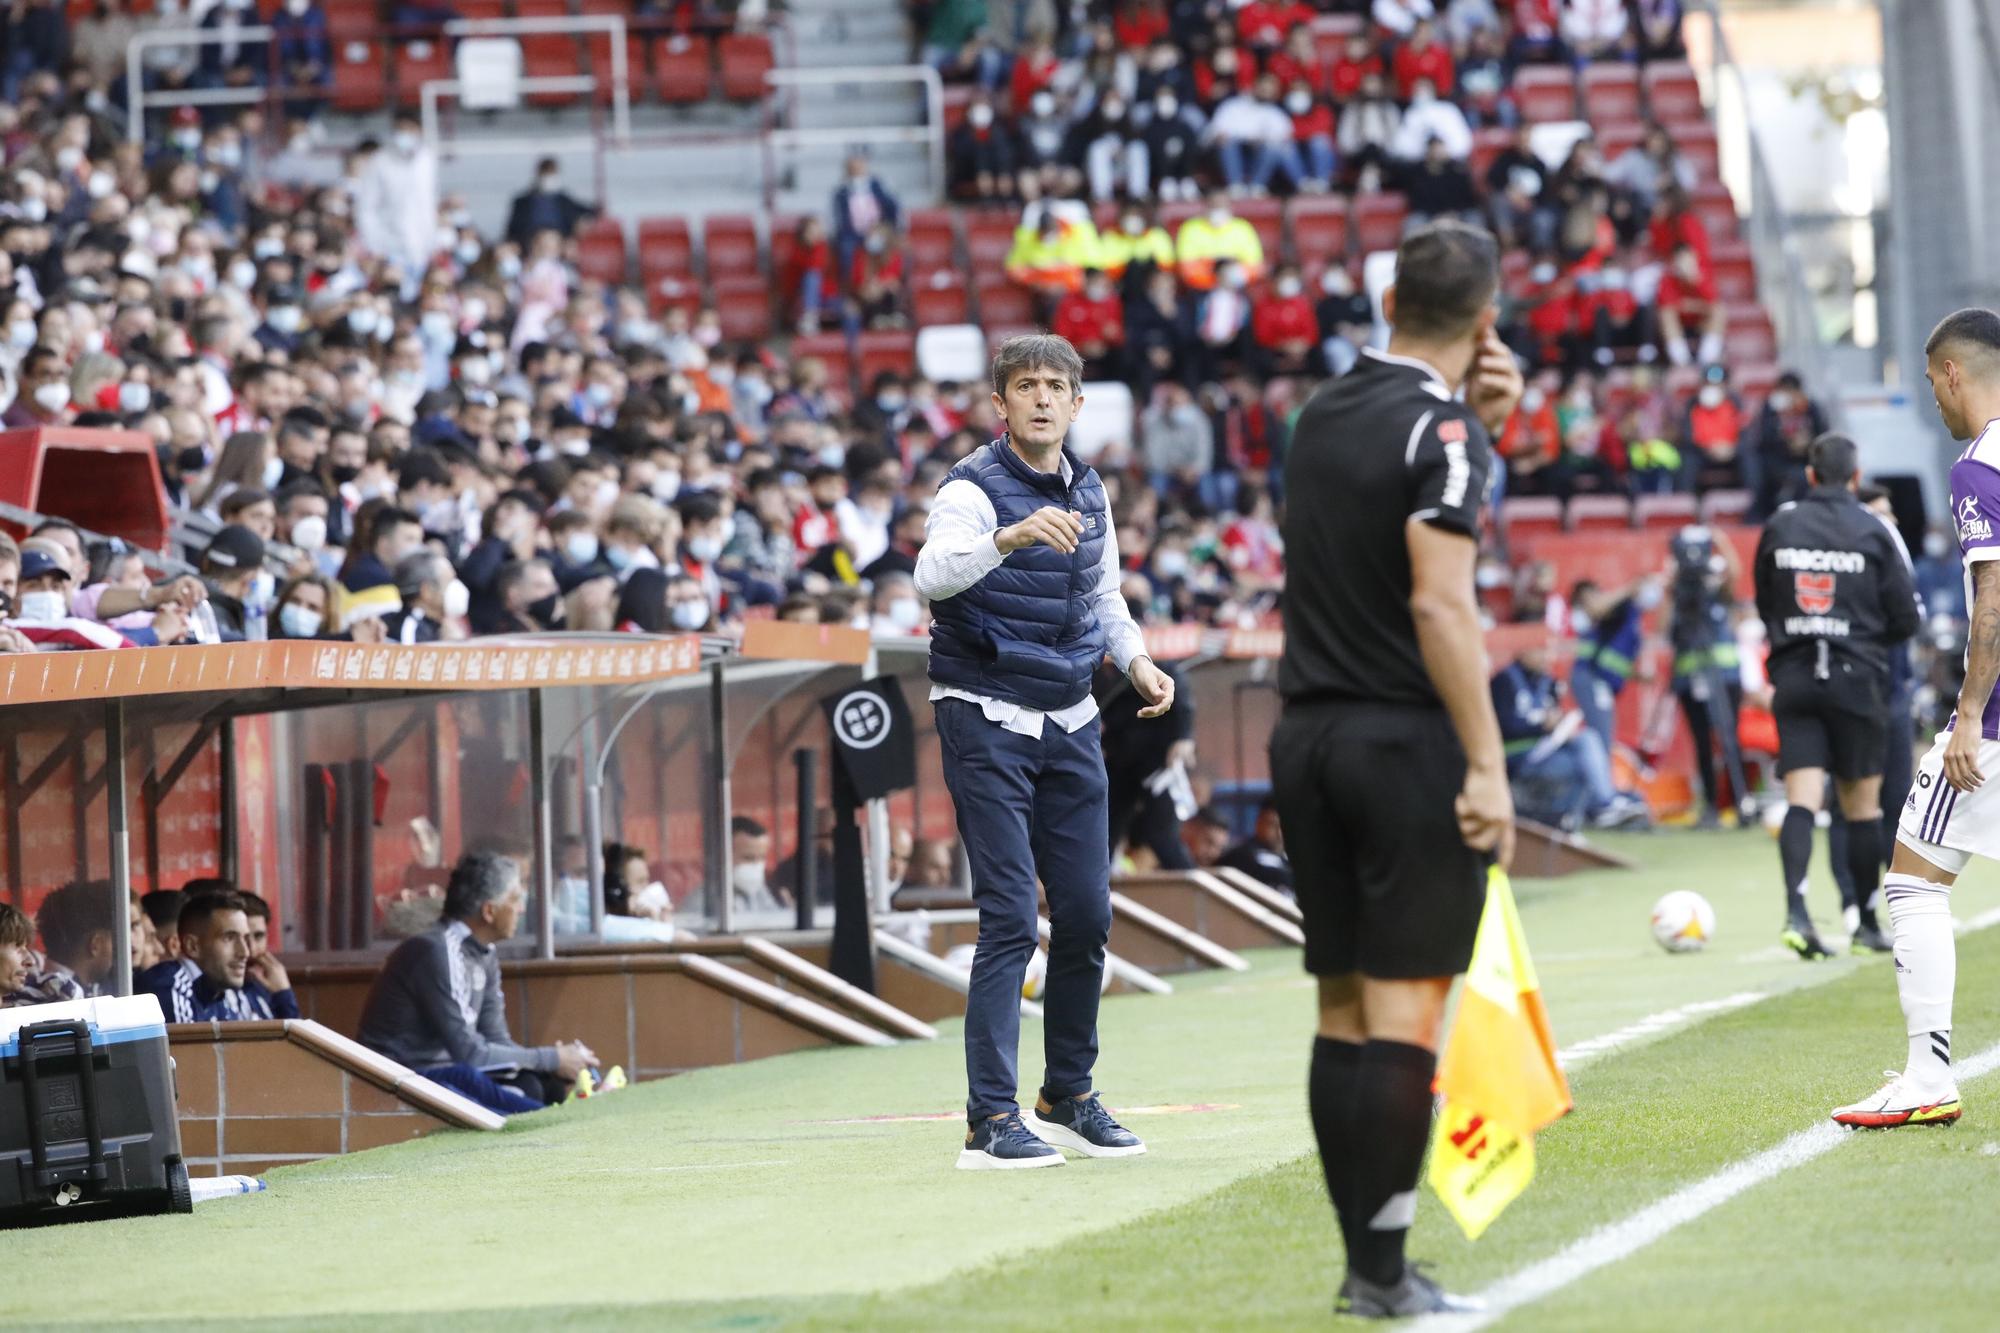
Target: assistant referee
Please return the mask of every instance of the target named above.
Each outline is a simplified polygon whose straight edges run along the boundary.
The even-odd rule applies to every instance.
[[[1514,816],[1499,730],[1491,704],[1473,580],[1479,523],[1492,473],[1491,434],[1503,426],[1523,391],[1515,359],[1495,333],[1498,249],[1488,231],[1448,220],[1421,227],[1401,242],[1396,283],[1382,297],[1393,331],[1387,352],[1365,351],[1353,370],[1316,393],[1300,414],[1287,464],[1285,644],[1278,682],[1285,706],[1270,743],[1272,781],[1304,919],[1307,970],[1319,977],[1319,1021],[1310,1074],[1311,1116],[1348,1260],[1337,1309],[1353,1315],[1390,1318],[1471,1308],[1403,1261],[1431,1119],[1436,1047],[1450,985],[1469,963],[1483,905],[1486,862],[1511,858]]]

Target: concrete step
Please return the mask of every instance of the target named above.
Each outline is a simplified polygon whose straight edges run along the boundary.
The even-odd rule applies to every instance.
[[[868,63],[855,57],[855,52],[865,49],[872,53],[878,49],[892,50],[898,63],[910,57],[910,43],[907,31],[896,14],[887,13],[880,15],[857,16],[837,15],[797,21],[794,26],[799,64]]]

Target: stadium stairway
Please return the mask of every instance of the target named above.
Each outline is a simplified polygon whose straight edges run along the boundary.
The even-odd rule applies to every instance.
[[[443,1127],[490,1131],[504,1124],[500,1116],[310,1019],[282,1021],[172,1024],[168,1030],[183,1150],[191,1175],[258,1174],[271,1168],[404,1141]]]

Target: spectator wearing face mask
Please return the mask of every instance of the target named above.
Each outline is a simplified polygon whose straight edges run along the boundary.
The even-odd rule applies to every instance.
[[[1130,273],[1132,281],[1126,283],[1126,291],[1133,291],[1155,268],[1172,273],[1176,264],[1173,239],[1154,217],[1148,204],[1142,201],[1130,201],[1123,207],[1117,225],[1099,232],[1097,264],[1114,282],[1123,282]]]
[[[1196,303],[1194,371],[1199,382],[1208,383],[1219,380],[1228,368],[1242,362],[1251,350],[1250,323],[1251,305],[1247,289],[1249,280],[1246,271],[1234,260],[1226,259],[1217,264],[1217,280],[1213,288],[1202,295]]]
[[[457,578],[450,561],[433,550],[419,550],[404,558],[395,569],[395,581],[403,606],[382,619],[386,642],[405,644],[431,643],[445,637],[460,637],[459,625],[468,610],[471,595],[465,584]]]
[[[1073,133],[1080,151],[1074,154],[1083,160],[1092,200],[1102,201],[1111,199],[1122,190],[1129,198],[1142,199],[1150,195],[1148,150],[1137,120],[1122,94],[1110,89],[1099,100],[1089,116],[1077,124]]]
[[[1296,184],[1302,174],[1290,119],[1279,102],[1279,84],[1273,76],[1266,75],[1218,104],[1202,135],[1212,145],[1230,194],[1263,195],[1277,171],[1284,170],[1288,179]]]
[[[1177,267],[1181,282],[1193,290],[1207,292],[1218,286],[1220,264],[1233,260],[1246,286],[1263,277],[1265,258],[1261,241],[1252,223],[1234,214],[1227,191],[1219,189],[1210,193],[1207,210],[1184,221],[1176,238]]]
[[[1661,347],[1670,362],[1677,366],[1718,364],[1722,355],[1726,315],[1713,277],[1692,246],[1682,245],[1675,251],[1671,267],[1660,282],[1657,297]]]
[[[511,562],[501,570],[495,585],[501,606],[492,633],[528,634],[545,632],[562,628],[566,617],[562,596],[551,568],[546,560],[538,558]]]
[[[437,238],[437,167],[434,154],[423,144],[421,122],[412,111],[397,112],[389,144],[371,154],[355,189],[354,222],[364,249],[397,265],[403,274],[402,299],[413,299]]]
[[[1254,300],[1252,311],[1253,359],[1262,375],[1304,373],[1318,341],[1318,328],[1312,304],[1304,292],[1302,277],[1295,265],[1281,265],[1269,290]]]
[[[875,581],[871,599],[870,631],[877,635],[904,636],[924,633],[926,622],[925,606],[917,594],[913,576],[900,573],[885,573]]]
[[[207,601],[220,642],[241,641],[251,636],[254,589],[263,564],[266,543],[255,533],[241,525],[228,525],[215,535],[201,558],[201,575],[208,588]]]
[[[967,109],[965,120],[951,134],[947,146],[949,188],[954,196],[985,200],[1011,198],[1015,192],[1016,153],[1012,130],[997,118],[992,103],[985,94],[979,94]]]
[[[1122,361],[1121,353],[1125,339],[1124,307],[1108,274],[1097,268],[1086,271],[1083,290],[1067,293],[1057,304],[1050,326],[1052,332],[1069,340],[1083,358],[1087,379],[1103,379],[1115,376]]]
[[[321,575],[309,575],[292,579],[281,586],[275,600],[275,613],[270,623],[272,639],[309,640],[327,637],[329,610],[335,603],[337,594],[331,580]]]
[[[1399,45],[1394,56],[1392,71],[1398,97],[1405,101],[1413,101],[1419,82],[1428,81],[1435,94],[1449,99],[1455,91],[1455,67],[1450,47],[1438,38],[1434,24],[1428,19],[1418,19],[1410,30],[1406,41]]]
[[[1433,140],[1442,141],[1447,158],[1461,162],[1469,157],[1472,147],[1471,128],[1462,109],[1454,102],[1438,95],[1436,86],[1429,78],[1419,78],[1412,89],[1408,106],[1389,146],[1390,156],[1402,162],[1411,163],[1423,160]]]
[[[1746,456],[1743,448],[1749,423],[1740,402],[1730,390],[1726,368],[1714,364],[1704,372],[1703,383],[1683,415],[1680,443],[1685,457],[1683,488],[1702,490],[1747,486],[1756,490],[1755,464],[1750,464],[1752,475],[1745,475]]]
[[[901,218],[900,204],[884,182],[870,171],[867,159],[859,154],[851,154],[846,161],[844,179],[833,193],[830,210],[836,256],[843,272],[852,265],[856,250],[881,226],[885,225],[893,232],[898,228]]]
[[[16,399],[0,419],[8,430],[68,425],[73,418],[68,371],[61,354],[52,347],[38,346],[29,351],[22,361]]]
[[[1336,376],[1343,375],[1353,367],[1372,333],[1373,311],[1368,296],[1357,290],[1352,273],[1341,263],[1333,263],[1327,268],[1321,278],[1322,295],[1316,311],[1321,353],[1328,372]]]
[[[1337,146],[1340,157],[1367,187],[1370,182],[1370,167],[1377,178],[1390,161],[1392,144],[1398,140],[1403,119],[1403,111],[1388,94],[1385,76],[1378,70],[1370,70],[1362,75],[1358,90],[1343,104],[1337,134]]]
[[[1150,113],[1142,128],[1154,196],[1163,201],[1190,200],[1199,197],[1194,179],[1206,121],[1190,94],[1169,82],[1162,82],[1150,99]]]
[[[1801,378],[1789,370],[1780,375],[1751,426],[1752,436],[1743,453],[1745,464],[1756,469],[1756,475],[1746,480],[1756,494],[1751,517],[1762,518],[1782,501],[1803,491],[1805,484],[1805,462],[1810,443],[1829,428],[1823,410],[1805,391]]]
[[[525,251],[539,232],[553,231],[566,240],[573,237],[580,223],[597,215],[597,209],[571,196],[562,186],[559,162],[548,156],[537,163],[535,179],[528,189],[515,196],[511,202],[505,236]]]
[[[1207,414],[1196,404],[1184,383],[1169,381],[1161,385],[1156,399],[1141,416],[1142,456],[1154,488],[1164,494],[1174,492],[1191,495],[1213,466],[1215,454],[1213,426]]]
[[[1291,80],[1283,104],[1291,120],[1297,164],[1304,175],[1297,179],[1300,189],[1313,193],[1323,193],[1330,189],[1339,169],[1336,141],[1337,125],[1332,107],[1324,98],[1316,94],[1307,78],[1301,77]]]

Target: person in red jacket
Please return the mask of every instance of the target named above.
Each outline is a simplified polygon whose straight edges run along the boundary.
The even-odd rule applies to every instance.
[[[1449,48],[1436,37],[1434,26],[1429,20],[1420,20],[1412,31],[1409,39],[1398,48],[1394,57],[1393,72],[1399,100],[1408,102],[1418,81],[1427,79],[1432,82],[1439,97],[1449,99],[1454,93],[1455,65]]]
[[[1669,183],[1657,198],[1648,226],[1648,249],[1655,260],[1662,264],[1670,262],[1675,251],[1684,245],[1696,250],[1703,270],[1711,268],[1710,240],[1704,222],[1692,209],[1689,194],[1677,184]]]
[[[1328,78],[1330,94],[1336,102],[1344,105],[1358,94],[1365,79],[1371,74],[1384,74],[1383,62],[1364,32],[1356,32],[1348,37],[1344,51],[1330,66]]]
[[[1325,95],[1329,88],[1329,67],[1320,57],[1311,28],[1304,26],[1292,29],[1283,49],[1273,54],[1266,61],[1265,72],[1275,76],[1286,88],[1302,81],[1316,95]]]
[[[1087,379],[1117,378],[1120,372],[1118,363],[1125,339],[1123,305],[1110,278],[1102,270],[1092,269],[1086,272],[1082,290],[1069,292],[1057,303],[1051,322],[1051,332],[1068,340],[1083,358]]]
[[[802,333],[816,333],[822,319],[837,317],[841,307],[841,291],[838,270],[824,220],[815,213],[801,218],[796,232],[792,254],[780,276],[781,291],[786,299],[790,315]]]
[[[1658,318],[1661,347],[1671,363],[1677,366],[1716,364],[1721,358],[1726,317],[1713,276],[1705,270],[1693,247],[1684,245],[1675,252],[1673,263],[1660,284],[1658,295]]]
[[[1212,109],[1219,100],[1236,90],[1250,88],[1257,79],[1259,67],[1256,53],[1236,42],[1234,30],[1222,25],[1217,32],[1217,45],[1208,57],[1194,64],[1193,75],[1197,97],[1205,109]]]
[[[1059,60],[1049,37],[1044,33],[1034,35],[1015,56],[1010,83],[1011,103],[1017,115],[1025,112],[1034,94],[1049,87],[1058,69]]]
[[[1314,17],[1314,10],[1297,0],[1251,0],[1237,11],[1236,21],[1239,40],[1246,47],[1265,52],[1274,51],[1287,44],[1289,34],[1299,29],[1306,29]]]
[[[1253,302],[1251,321],[1255,360],[1261,363],[1264,375],[1303,372],[1318,342],[1318,323],[1311,300],[1304,294],[1302,278],[1296,265],[1281,265],[1270,288]]]
[[[1118,43],[1122,48],[1135,54],[1143,52],[1155,41],[1169,35],[1170,21],[1165,0],[1122,0],[1114,14],[1113,27]]]
[[[1298,183],[1301,189],[1311,192],[1324,192],[1330,189],[1338,169],[1338,159],[1335,145],[1336,125],[1333,109],[1323,97],[1316,96],[1307,81],[1300,79],[1292,82],[1285,97],[1285,108],[1292,121],[1294,137],[1304,174]]]

